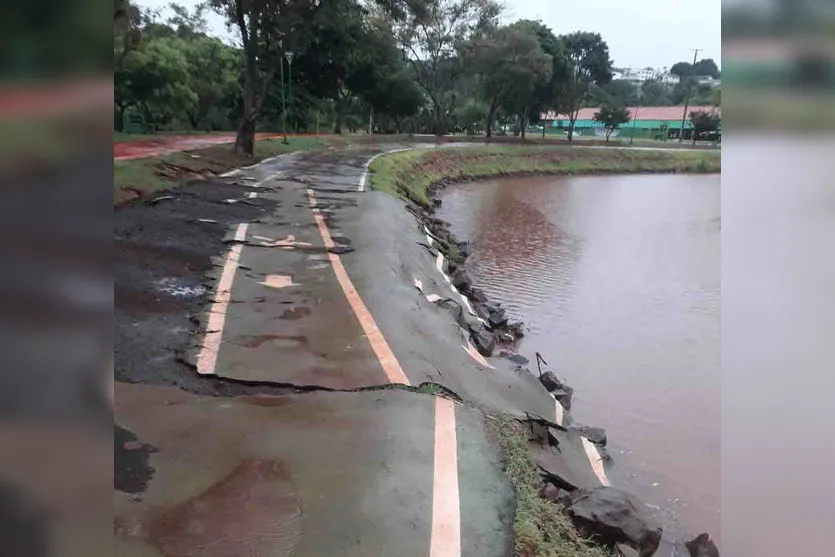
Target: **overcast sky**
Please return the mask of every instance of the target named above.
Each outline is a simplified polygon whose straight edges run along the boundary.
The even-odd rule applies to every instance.
[[[704,49],[699,53],[699,58],[713,58],[721,67],[721,0],[505,0],[505,23],[520,19],[540,19],[558,35],[580,30],[599,32],[608,44],[615,65],[638,68],[671,66],[678,61],[691,61],[693,56],[692,48]],[[222,18],[214,13],[209,16],[210,33],[223,38],[230,38]],[[169,0],[135,0],[139,5],[157,8],[166,6]],[[180,0],[179,3],[191,7],[200,0]]]

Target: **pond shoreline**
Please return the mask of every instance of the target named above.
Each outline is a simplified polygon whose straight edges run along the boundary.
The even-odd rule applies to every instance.
[[[469,243],[456,237],[450,230],[450,224],[436,217],[436,209],[440,206],[439,193],[449,185],[495,178],[545,176],[685,173],[714,174],[720,171],[721,161],[717,153],[701,151],[697,153],[667,152],[640,152],[627,153],[595,149],[578,157],[577,152],[563,153],[546,152],[505,148],[467,147],[402,152],[381,157],[371,165],[372,186],[379,190],[382,183],[393,185],[396,193],[408,201],[406,208],[418,218],[448,261],[447,272],[453,283],[469,301],[478,315],[488,321],[494,342],[486,342],[471,330],[473,343],[482,355],[489,356],[523,337],[522,324],[508,322],[503,310],[498,304],[492,303],[480,289],[472,286],[472,280],[467,273],[466,261],[470,253]],[[561,400],[567,419],[570,424],[570,394],[567,405]],[[604,462],[611,461],[603,447],[598,447]],[[517,514],[530,513],[530,509],[517,509]],[[687,551],[682,544],[678,544],[678,551]],[[528,164],[534,168],[523,168],[520,164]]]

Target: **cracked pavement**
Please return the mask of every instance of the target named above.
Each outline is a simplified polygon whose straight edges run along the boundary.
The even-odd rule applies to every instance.
[[[461,307],[440,301],[458,296],[437,269],[437,258],[421,226],[400,201],[379,192],[357,190],[368,160],[383,147],[365,147],[286,155],[228,177],[185,185],[156,203],[135,202],[116,212],[116,522],[117,554],[136,556],[228,555],[499,556],[512,554],[513,493],[501,470],[498,449],[485,435],[484,412],[528,413],[559,422],[554,401],[534,376],[504,358],[476,359],[467,350],[467,337],[456,320]]]

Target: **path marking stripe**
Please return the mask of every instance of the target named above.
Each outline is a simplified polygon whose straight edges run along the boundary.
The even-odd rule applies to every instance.
[[[363,192],[365,188],[368,178],[370,165],[379,157],[384,155],[411,150],[413,148],[402,148],[398,149],[395,149],[379,153],[373,156],[365,163],[363,172],[358,183],[358,191]]]
[[[603,465],[603,460],[596,446],[586,438],[581,436],[581,442],[589,461],[593,471],[603,486],[609,486],[610,484]]]
[[[350,279],[338,255],[328,251],[328,257],[339,284],[342,289],[366,336],[386,375],[391,383],[411,385],[394,354],[372,316],[362,300]],[[330,250],[335,246],[328,228],[322,216],[313,190],[308,188],[307,193],[311,209],[322,239],[326,249]]]
[[[197,358],[197,373],[206,375],[214,373],[217,358],[220,347],[226,315],[231,295],[231,290],[243,245],[238,243],[232,246],[227,255],[217,287],[213,302],[210,308],[205,336]],[[237,242],[245,242],[248,223],[240,223],[237,228],[234,238]]]
[[[461,557],[460,507],[458,476],[456,423],[454,403],[447,398],[435,397],[435,434],[434,473],[430,557]]]

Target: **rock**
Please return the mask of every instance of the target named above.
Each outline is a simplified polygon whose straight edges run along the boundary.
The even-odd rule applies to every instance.
[[[442,200],[438,198],[436,198],[432,200],[432,205],[434,208],[438,208],[441,207],[442,203]]]
[[[476,303],[472,305],[475,312],[479,317],[485,321],[489,321],[490,314],[486,306],[482,303]]]
[[[492,308],[488,307],[489,312],[490,310],[489,317],[487,320],[490,326],[494,329],[502,327],[507,324],[508,320],[505,310],[501,308]]]
[[[498,334],[498,341],[504,343],[509,344],[514,343],[516,339],[509,333],[505,332],[501,332],[499,333]]]
[[[483,327],[479,327],[471,329],[470,334],[473,344],[480,354],[486,357],[491,356],[495,347],[496,340],[492,333],[488,331]]]
[[[479,288],[471,288],[470,296],[475,302],[483,304],[487,303],[488,299],[484,292]]]
[[[558,390],[573,393],[573,389],[561,381],[553,371],[545,371],[540,377],[540,381],[550,393]]]
[[[452,276],[452,282],[454,287],[460,291],[465,292],[471,288],[472,284],[472,280],[468,274],[462,269],[457,269]]]
[[[573,390],[568,391],[559,389],[551,392],[554,397],[563,407],[567,411],[571,411],[572,402]]]
[[[524,338],[524,324],[521,322],[514,322],[516,323],[511,323],[506,326],[516,339]]]
[[[336,245],[328,249],[329,252],[335,254],[340,255],[356,251],[354,248],[342,245]]]
[[[458,250],[463,256],[468,257],[472,254],[472,249],[469,243],[465,241],[463,242],[459,242],[457,245]]]
[[[636,549],[626,544],[620,543],[615,545],[616,553],[619,557],[639,557],[639,553]]]
[[[718,549],[712,540],[709,534],[703,533],[690,541],[685,543],[691,557],[719,557],[720,555]]]
[[[607,438],[605,430],[601,428],[585,426],[578,426],[574,428],[584,437],[592,443],[601,447],[605,447],[607,443]]]
[[[572,500],[572,496],[570,492],[564,489],[562,489],[550,482],[546,481],[540,493],[540,496],[547,500],[554,502],[566,507],[570,505]]]
[[[457,271],[458,267],[458,263],[452,260],[449,260],[447,266],[447,271],[450,276],[454,274]]]
[[[546,482],[540,494],[542,498],[553,502],[557,502],[560,490],[559,488],[551,483]]]
[[[582,490],[577,493],[567,510],[576,526],[589,536],[595,536],[601,543],[611,546],[621,543],[637,548],[639,557],[650,557],[655,553],[661,540],[662,526],[641,501],[629,493],[614,487],[605,486],[588,490]]]
[[[505,351],[503,351],[498,355],[505,358],[512,362],[521,366],[527,365],[530,362],[527,358],[519,354],[514,353]]]

